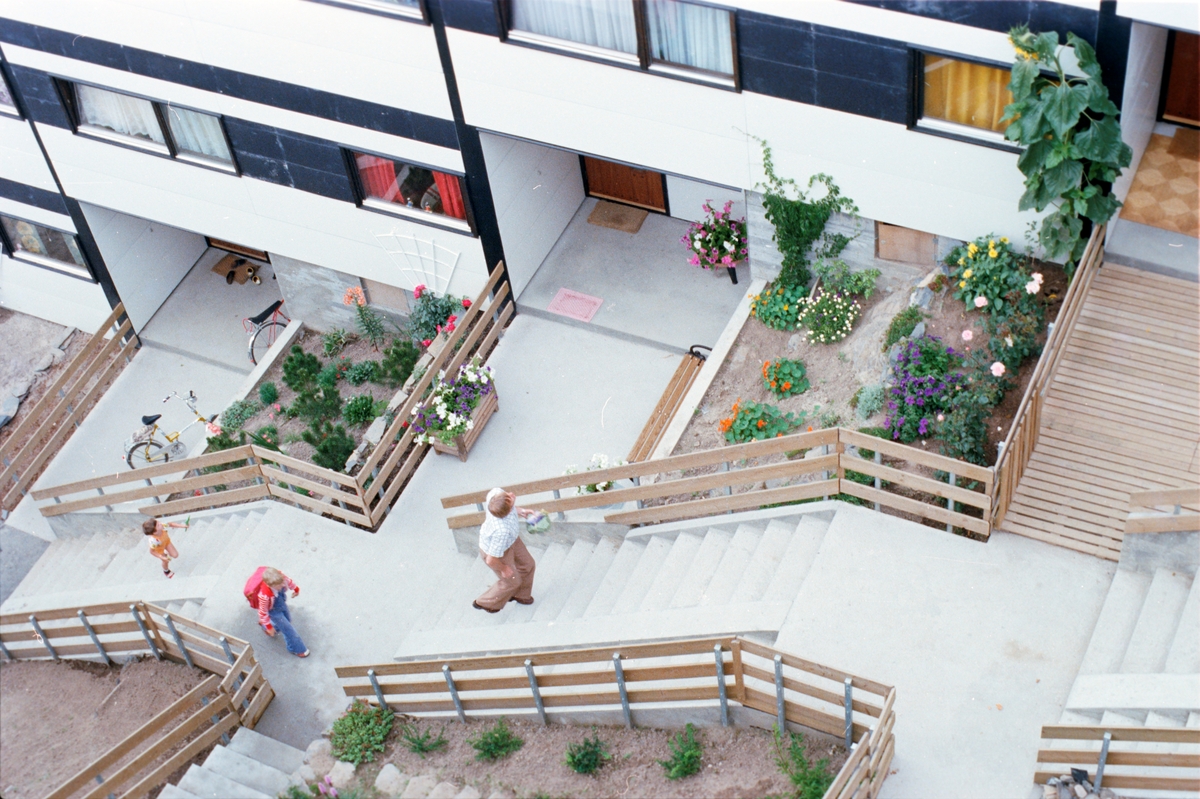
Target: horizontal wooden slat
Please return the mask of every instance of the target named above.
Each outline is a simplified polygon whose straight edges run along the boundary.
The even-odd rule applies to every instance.
[[[122,795],[122,799],[140,799],[159,786],[174,772],[218,741],[221,737],[239,726],[241,718],[235,713],[230,713],[200,735],[190,741],[168,760],[156,768]]]
[[[279,452],[256,445],[251,445],[252,452],[260,461],[267,460],[302,472],[301,476],[305,475],[331,481],[351,489],[357,485],[354,478],[343,473],[321,467],[314,464],[285,455]],[[321,486],[327,490],[335,490],[328,486]]]
[[[52,620],[71,618],[76,618],[79,610],[83,610],[90,622],[99,616],[118,615],[124,615],[129,618],[130,606],[137,603],[121,602],[114,602],[94,605],[34,611],[32,613],[41,622]],[[29,613],[11,613],[0,616],[0,625],[19,624],[28,625]]]
[[[844,706],[844,694],[819,688],[790,677],[785,676],[783,682],[786,689],[827,702],[835,706]],[[745,677],[760,680],[766,683],[774,683],[774,673],[744,663],[743,672]],[[852,709],[862,713],[874,716],[880,712],[880,707],[864,702],[859,698],[853,698],[852,703]]]
[[[872,502],[878,502],[882,505],[933,520],[954,525],[985,536],[990,535],[990,525],[987,520],[969,516],[940,507],[904,497],[848,480],[841,480],[841,492]]]
[[[356,491],[343,489],[339,486],[330,486],[315,482],[297,474],[284,472],[271,466],[264,464],[261,468],[261,475],[265,478],[273,479],[289,486],[299,487],[319,495],[351,504],[360,510],[365,506]]]
[[[130,470],[32,491],[31,495],[38,500],[82,492],[124,483],[140,483],[145,479],[183,473],[187,471],[226,463],[251,457],[253,453],[251,447],[247,445],[217,452],[209,453],[193,458]]]
[[[743,654],[750,654],[772,661],[775,655],[780,655],[784,665],[793,668],[826,678],[838,683],[843,683],[846,678],[850,678],[854,688],[868,691],[881,697],[886,697],[895,690],[892,686],[825,666],[772,648],[744,638],[739,638],[740,644]]]
[[[272,496],[294,502],[318,513],[331,515],[341,519],[354,522],[366,527],[372,527],[371,519],[364,514],[343,508],[331,502],[323,502],[274,484],[267,484],[268,493]]]
[[[992,509],[989,494],[976,492],[957,486],[951,487],[949,483],[935,480],[881,464],[877,464],[870,460],[843,457],[841,461],[843,468],[855,471],[915,490],[954,500],[981,509],[986,515]],[[960,477],[958,484],[964,482]]]
[[[1200,503],[1200,486],[1191,486],[1176,488],[1134,492],[1130,494],[1129,503],[1130,507],[1152,507],[1160,505],[1194,505]]]
[[[259,474],[259,467],[255,465],[248,465],[238,468],[219,472],[202,474],[197,476],[176,481],[126,489],[119,492],[67,501],[42,508],[42,515],[49,517],[72,513],[90,508],[121,504],[151,497],[162,496],[178,493],[188,493],[207,487],[256,478]]]
[[[1124,526],[1124,532],[1131,533],[1193,532],[1200,529],[1200,515],[1193,513],[1183,513],[1176,515],[1143,516],[1129,517]]]
[[[1200,728],[1179,728],[1132,726],[1113,726],[1109,727],[1080,725],[1044,725],[1041,730],[1041,739],[1046,740],[1058,739],[1073,740],[1102,740],[1106,732],[1111,732],[1113,742],[1125,741],[1200,744]]]
[[[1103,783],[1104,787],[1112,789],[1130,789],[1190,792],[1200,792],[1200,779],[1186,778],[1112,775],[1105,773]],[[1057,771],[1037,771],[1034,776],[1034,783],[1045,784],[1049,779],[1061,776],[1062,770]]]
[[[797,485],[755,491],[739,494],[647,508],[641,510],[619,511],[607,514],[604,518],[606,522],[618,524],[642,524],[705,516],[732,511],[759,508],[763,506],[833,495],[838,493],[839,481],[835,478]]]
[[[1200,754],[1192,753],[1174,753],[1128,752],[1110,749],[1106,759],[1106,766],[1150,766],[1184,768],[1200,768]],[[1040,749],[1036,758],[1039,764],[1072,764],[1098,761],[1098,750],[1091,750]]]
[[[159,504],[140,507],[139,511],[148,515],[159,517],[235,504],[268,497],[270,493],[266,485],[252,485],[242,488],[217,492],[207,495],[168,501]]]
[[[991,469],[944,456],[939,454],[927,452],[914,447],[884,438],[880,438],[844,428],[839,428],[839,439],[841,443],[880,452],[887,456],[899,458],[935,469],[954,473],[961,477],[981,482],[990,487],[993,476]]]

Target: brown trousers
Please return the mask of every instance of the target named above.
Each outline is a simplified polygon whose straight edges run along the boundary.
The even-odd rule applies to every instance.
[[[498,578],[497,582],[475,601],[486,610],[501,610],[512,598],[526,604],[533,600],[532,589],[536,564],[523,541],[518,537],[506,552],[490,566]],[[507,578],[502,575],[503,565],[511,570],[512,576]],[[487,557],[481,549],[481,556]]]

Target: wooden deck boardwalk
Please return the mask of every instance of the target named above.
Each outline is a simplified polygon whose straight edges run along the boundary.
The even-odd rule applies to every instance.
[[[1200,475],[1200,287],[1196,283],[1105,262],[1084,301],[1080,317],[1046,395],[1038,440],[1000,529],[1113,560],[1119,557],[1130,492],[1197,485]]]

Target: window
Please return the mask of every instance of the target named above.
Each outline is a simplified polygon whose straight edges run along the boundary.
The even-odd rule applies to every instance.
[[[0,226],[3,230],[5,242],[14,257],[75,276],[91,279],[91,274],[74,235],[33,223],[0,215]]]
[[[12,93],[2,73],[0,73],[0,114],[4,114],[14,116],[19,116],[19,111],[14,100]]]
[[[509,0],[509,38],[515,41],[554,47],[640,67],[651,71],[684,76],[732,86],[736,85],[733,13],[728,9],[680,0]]]
[[[936,54],[921,54],[921,111],[918,126],[1004,142],[1003,133],[1008,124],[1001,121],[1006,106],[1012,102],[1012,96],[1008,89],[1010,70],[993,66],[959,60]]]
[[[420,0],[316,0],[318,2],[350,8],[381,12],[387,14],[424,21],[425,15]]]
[[[78,131],[108,140],[132,145],[149,151],[187,161],[230,171],[234,169],[233,157],[219,117],[209,114],[83,84],[72,84]]]
[[[364,206],[419,218],[433,215],[454,227],[469,230],[461,177],[367,153],[352,152]]]

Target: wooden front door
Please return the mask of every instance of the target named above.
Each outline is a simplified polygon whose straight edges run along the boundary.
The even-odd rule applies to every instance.
[[[1193,125],[1200,125],[1200,82],[1197,78],[1200,73],[1200,36],[1174,30],[1165,91],[1166,95],[1163,110],[1163,120]]]
[[[667,211],[664,186],[665,179],[662,173],[635,168],[586,156],[582,157],[585,182],[588,195],[636,206],[663,213]]]

